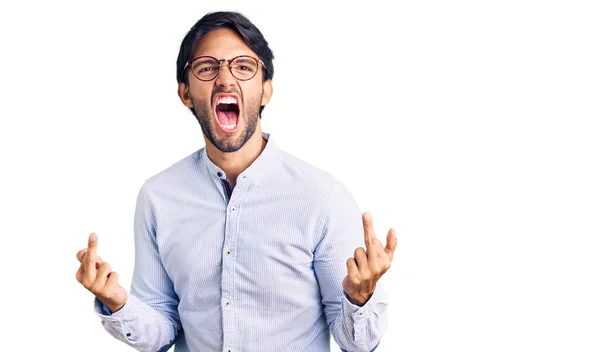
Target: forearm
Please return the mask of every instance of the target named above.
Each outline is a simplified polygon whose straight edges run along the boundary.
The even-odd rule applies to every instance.
[[[387,294],[379,284],[374,293],[365,304],[361,307],[354,305],[345,297],[342,297],[341,308],[335,320],[330,326],[333,338],[342,350],[349,351],[366,352],[374,350],[379,343],[386,329],[388,317],[387,314]]]
[[[114,337],[139,351],[166,351],[169,347],[173,345],[180,327],[179,322],[173,320],[166,315],[146,304],[130,293],[127,302],[121,309],[114,313],[108,315],[104,308],[105,306],[97,299],[95,299],[95,308],[96,312],[100,317],[104,328]]]

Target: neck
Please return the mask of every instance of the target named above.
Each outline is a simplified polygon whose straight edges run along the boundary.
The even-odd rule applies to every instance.
[[[242,147],[238,151],[234,152],[225,153],[216,148],[216,147],[205,138],[207,154],[211,161],[225,172],[227,178],[234,188],[238,176],[252,164],[258,157],[265,147],[267,142],[263,139],[261,127],[259,122],[254,133]]]

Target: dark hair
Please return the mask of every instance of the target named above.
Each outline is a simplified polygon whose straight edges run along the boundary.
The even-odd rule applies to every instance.
[[[203,36],[213,30],[221,28],[228,28],[233,30],[239,34],[242,39],[258,56],[263,61],[266,68],[263,75],[263,82],[273,78],[274,71],[273,62],[274,56],[265,39],[260,30],[243,15],[236,12],[228,12],[223,11],[209,13],[202,17],[189,31],[182,41],[177,61],[177,82],[188,84],[187,75],[185,75],[184,68],[187,62],[192,59],[196,48],[196,45]],[[264,106],[261,106],[260,113],[262,113]],[[196,113],[191,109],[194,114]]]

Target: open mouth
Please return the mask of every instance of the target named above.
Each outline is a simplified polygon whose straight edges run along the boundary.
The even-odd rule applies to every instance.
[[[215,112],[220,128],[226,132],[233,132],[237,129],[239,116],[239,112],[240,112],[237,98],[233,96],[222,96],[217,98],[215,109]]]

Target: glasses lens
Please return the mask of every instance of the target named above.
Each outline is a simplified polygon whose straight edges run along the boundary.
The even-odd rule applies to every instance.
[[[211,80],[215,78],[218,73],[219,69],[219,62],[213,58],[206,57],[202,57],[195,60],[192,64],[192,72],[198,79],[203,80]]]
[[[255,76],[258,70],[258,62],[254,59],[250,57],[241,56],[234,59],[231,63],[231,71],[234,76],[235,77],[240,80],[248,80]]]

